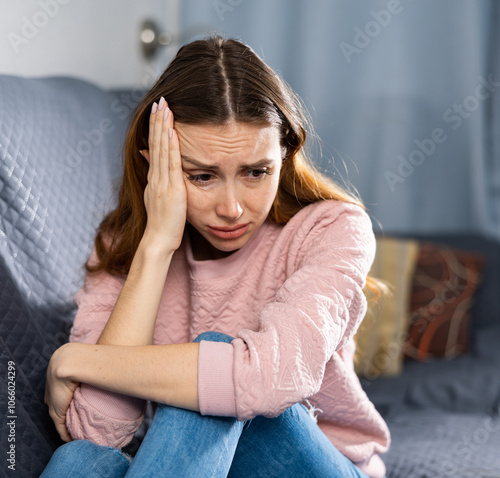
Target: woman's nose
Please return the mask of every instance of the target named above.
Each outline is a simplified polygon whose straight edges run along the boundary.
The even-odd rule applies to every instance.
[[[242,205],[234,188],[226,187],[220,197],[216,208],[216,212],[220,217],[224,217],[233,220],[235,220],[242,216],[243,210]]]

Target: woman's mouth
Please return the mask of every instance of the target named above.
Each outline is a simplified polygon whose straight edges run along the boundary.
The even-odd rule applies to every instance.
[[[234,226],[228,227],[214,227],[208,226],[211,233],[216,236],[223,239],[232,239],[237,238],[241,236],[246,233],[249,227],[249,223],[245,224],[239,224]]]

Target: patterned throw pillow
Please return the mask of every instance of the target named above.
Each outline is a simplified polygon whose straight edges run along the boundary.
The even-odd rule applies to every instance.
[[[354,359],[355,370],[358,375],[370,379],[374,379],[382,376],[397,375],[402,371],[405,340],[407,335],[410,297],[413,273],[419,249],[417,241],[383,236],[377,236],[377,246],[375,258],[370,271],[370,276],[383,280],[388,284],[393,294],[389,297],[382,297],[375,303],[369,300],[367,312],[355,336],[356,348]]]
[[[469,318],[474,295],[481,277],[485,262],[484,256],[478,253],[452,249],[444,245],[427,242],[421,242],[411,290],[409,326],[405,347],[405,357],[420,360],[426,360],[439,357],[451,358],[464,353],[468,350],[469,334]]]

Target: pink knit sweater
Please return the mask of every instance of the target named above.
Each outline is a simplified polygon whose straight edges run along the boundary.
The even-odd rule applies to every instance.
[[[328,200],[309,205],[300,211],[284,226],[266,221],[243,248],[224,258],[216,260],[194,261],[188,233],[173,257],[167,277],[155,327],[154,344],[188,343],[205,331],[220,331],[235,337],[231,344],[202,341],[200,345],[198,382],[200,411],[202,415],[233,416],[244,421],[261,414],[273,418],[292,405],[307,399],[322,412],[318,416],[318,424],[337,449],[373,478],[382,478],[386,469],[378,454],[387,451],[391,440],[388,427],[362,389],[353,368],[354,343],[352,338],[365,314],[367,303],[362,290],[375,253],[375,240],[370,219],[360,207],[340,201]],[[120,448],[128,443],[144,419],[145,401],[81,384],[76,390],[67,414],[67,426],[72,437]],[[125,279],[102,273],[97,276],[87,276],[84,286],[74,298],[79,307],[69,341],[96,343],[111,313]]]

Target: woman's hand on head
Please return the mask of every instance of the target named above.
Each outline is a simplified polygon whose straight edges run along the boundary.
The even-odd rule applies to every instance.
[[[47,370],[45,394],[44,401],[49,406],[49,414],[54,422],[56,429],[63,441],[68,442],[72,440],[66,426],[66,414],[74,395],[74,391],[78,387],[79,383],[71,380],[64,374],[64,364],[66,353],[70,352],[71,344],[65,344],[54,352],[49,363]]]
[[[144,192],[144,200],[147,213],[147,223],[144,238],[147,244],[169,253],[178,249],[181,243],[186,221],[187,207],[187,197],[180,153],[179,140],[173,125],[174,121],[173,114],[162,96],[158,106],[154,104],[150,114],[149,131],[149,150],[140,151],[149,164],[148,183]]]

